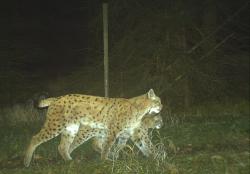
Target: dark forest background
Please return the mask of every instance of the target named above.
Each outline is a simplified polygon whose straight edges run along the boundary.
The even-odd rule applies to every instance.
[[[200,1],[196,0],[185,1],[181,0],[109,0],[109,45],[110,67],[110,97],[130,97],[145,93],[148,89],[153,88],[166,104],[172,108],[181,109],[210,102],[235,102],[249,99],[249,43],[250,39],[249,10],[249,1],[243,0],[233,1],[223,0],[219,1],[211,0]],[[78,93],[104,96],[103,83],[103,50],[102,27],[102,10],[101,1],[94,0],[90,1],[35,1],[29,0],[25,1],[11,0],[9,1],[1,2],[0,50],[0,105],[10,105],[22,102],[34,102],[42,96],[56,96],[71,93]]]

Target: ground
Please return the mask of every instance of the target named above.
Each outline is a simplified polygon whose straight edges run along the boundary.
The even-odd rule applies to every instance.
[[[51,173],[55,174],[72,173],[91,173],[95,174],[122,173],[148,173],[193,174],[246,174],[250,173],[250,156],[249,135],[250,131],[249,118],[249,102],[243,104],[220,106],[214,105],[198,107],[185,112],[176,114],[168,112],[163,112],[164,125],[159,134],[155,132],[154,143],[164,142],[166,148],[167,156],[164,161],[158,161],[147,159],[140,154],[136,154],[128,150],[120,160],[114,162],[110,161],[101,162],[100,156],[91,147],[91,143],[85,143],[72,154],[74,160],[69,162],[64,162],[58,153],[57,146],[59,142],[59,138],[51,141],[40,146],[35,153],[35,158],[29,168],[23,167],[23,153],[29,142],[32,135],[40,129],[42,120],[38,121],[34,121],[33,125],[25,121],[21,122],[13,122],[10,124],[4,124],[2,119],[0,123],[0,136],[1,140],[0,153],[0,174],[11,173],[21,174],[22,173]],[[2,110],[0,115],[9,113]],[[5,121],[9,118],[5,116]]]

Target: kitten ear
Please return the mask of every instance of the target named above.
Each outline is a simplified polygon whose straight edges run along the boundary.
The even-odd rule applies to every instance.
[[[147,94],[148,96],[148,98],[154,98],[155,96],[154,90],[152,89],[150,89]]]

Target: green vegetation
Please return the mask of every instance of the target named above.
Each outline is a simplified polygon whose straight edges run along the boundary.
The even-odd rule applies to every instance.
[[[243,102],[236,104],[208,104],[205,106],[196,107],[185,113],[176,113],[166,112],[162,114],[163,116],[165,125],[159,132],[153,131],[153,139],[154,143],[167,152],[166,158],[157,160],[144,158],[135,147],[132,151],[129,147],[123,152],[121,158],[116,161],[101,161],[99,156],[91,147],[91,143],[85,143],[73,153],[73,161],[68,162],[64,162],[58,153],[57,148],[59,138],[54,139],[40,146],[35,153],[34,158],[30,167],[26,168],[22,165],[24,151],[32,135],[38,131],[43,123],[45,111],[41,111],[23,106],[3,109],[0,112],[4,119],[1,120],[0,131],[1,144],[0,149],[0,174],[11,173],[33,173],[65,174],[76,173],[96,174],[123,173],[144,173],[153,174],[157,173],[182,174],[201,174],[205,173],[212,174],[248,174],[250,171],[250,162],[249,135],[250,131],[249,122],[249,102]],[[165,145],[163,148],[161,142]]]

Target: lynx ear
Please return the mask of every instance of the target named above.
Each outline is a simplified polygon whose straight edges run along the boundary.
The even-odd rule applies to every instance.
[[[154,90],[152,89],[150,89],[147,94],[148,96],[148,98],[154,98],[155,96]]]

